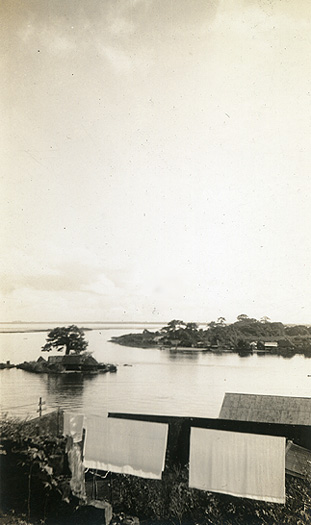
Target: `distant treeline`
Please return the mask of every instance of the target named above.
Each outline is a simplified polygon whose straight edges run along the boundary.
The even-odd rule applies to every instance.
[[[237,316],[237,321],[229,324],[224,317],[220,317],[215,321],[208,323],[205,328],[200,328],[199,324],[193,322],[187,323],[180,320],[173,320],[158,331],[145,330],[139,334],[129,334],[112,338],[113,342],[128,346],[149,347],[157,346],[175,348],[200,348],[213,351],[229,351],[244,354],[252,353],[254,351],[278,354],[286,357],[290,357],[298,353],[311,357],[311,327],[303,325],[285,325],[280,322],[272,322],[268,317],[264,317],[259,320],[249,317],[245,313]]]

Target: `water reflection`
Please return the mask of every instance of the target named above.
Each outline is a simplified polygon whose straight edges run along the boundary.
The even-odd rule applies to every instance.
[[[49,401],[52,405],[60,401],[64,404],[67,401],[74,399],[76,405],[82,404],[83,395],[86,384],[93,380],[97,376],[89,375],[85,376],[82,374],[71,373],[73,374],[63,374],[47,375],[47,394]]]
[[[47,375],[47,391],[49,395],[58,394],[56,393],[63,392],[61,393],[67,392],[68,395],[82,395],[84,379],[82,374],[57,374],[53,375]]]
[[[169,349],[168,352],[169,359],[174,361],[177,360],[190,360],[195,361],[193,360],[198,360],[199,354],[199,352],[195,352],[187,350],[182,350],[178,349],[178,350],[173,349]]]
[[[243,350],[245,351],[239,351],[238,353],[239,357],[242,357],[243,358],[251,356],[254,353],[251,351]]]
[[[283,353],[282,356],[284,359],[291,359],[293,358],[295,354],[292,352],[287,352],[289,353]]]

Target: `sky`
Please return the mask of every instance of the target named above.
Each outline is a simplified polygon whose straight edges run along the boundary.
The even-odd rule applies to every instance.
[[[1,110],[1,269],[1,321],[167,321],[171,319],[206,322],[224,316],[230,323],[241,313],[258,318],[265,316],[277,321],[311,324],[311,217],[310,168],[311,146],[311,2],[305,0],[102,0],[1,0],[0,100]]]

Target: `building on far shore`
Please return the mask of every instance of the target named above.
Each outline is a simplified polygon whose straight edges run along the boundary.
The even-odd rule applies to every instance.
[[[257,344],[257,352],[262,353],[266,353],[270,352],[277,351],[277,350],[279,346],[277,341],[258,341]]]

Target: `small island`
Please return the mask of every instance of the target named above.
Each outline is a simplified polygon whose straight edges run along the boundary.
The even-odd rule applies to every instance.
[[[69,373],[90,374],[94,374],[110,372],[116,372],[117,368],[115,364],[100,363],[93,357],[91,353],[86,351],[88,343],[85,339],[84,331],[75,325],[67,327],[58,327],[52,330],[48,333],[45,345],[40,349],[44,352],[49,352],[54,349],[60,352],[65,350],[65,355],[57,355],[49,356],[48,361],[41,356],[35,361],[25,362],[16,365],[16,368],[29,372],[37,373],[60,374]],[[2,365],[0,368],[11,368],[15,366],[8,363]]]
[[[239,314],[235,323],[227,323],[225,317],[220,317],[216,320],[206,324],[206,328],[200,328],[198,323],[190,322],[186,323],[180,320],[173,320],[158,331],[150,331],[146,329],[141,333],[133,333],[111,338],[111,341],[118,344],[134,347],[168,349],[178,351],[195,351],[220,353],[225,352],[237,353],[243,357],[255,353],[259,355],[269,354],[280,355],[284,357],[291,357],[296,354],[302,354],[307,357],[311,357],[311,327],[303,325],[285,325],[280,322],[273,322],[266,316],[259,320],[249,317],[245,314]]]

